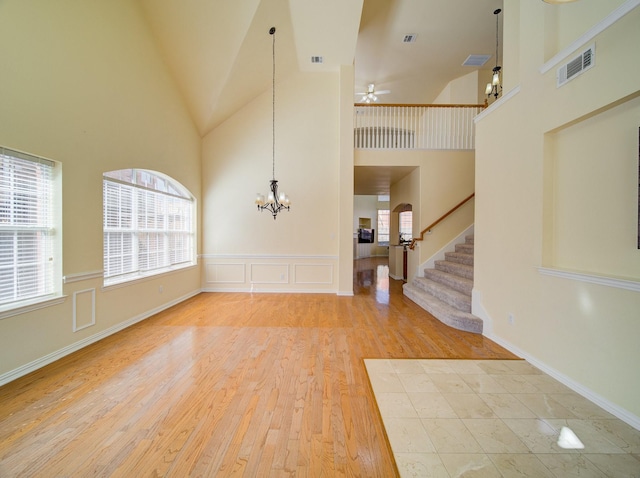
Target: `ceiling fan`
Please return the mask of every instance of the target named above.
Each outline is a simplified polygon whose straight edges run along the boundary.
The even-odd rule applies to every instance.
[[[377,95],[381,95],[390,93],[390,90],[385,90],[375,91],[375,86],[373,83],[368,85],[366,92],[359,92],[354,94],[362,96],[360,102],[363,103],[367,103],[376,102],[378,99]]]

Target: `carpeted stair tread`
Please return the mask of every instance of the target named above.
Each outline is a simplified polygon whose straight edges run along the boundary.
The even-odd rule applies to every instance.
[[[455,251],[457,252],[461,252],[471,254],[475,253],[474,252],[474,244],[472,243],[461,243],[455,245]]]
[[[408,283],[403,286],[404,295],[411,299],[436,318],[445,324],[460,330],[476,333],[482,333],[483,325],[483,320],[467,312],[461,311],[423,291],[411,283]]]
[[[446,272],[435,269],[425,269],[424,273],[424,277],[445,285],[457,291],[471,296],[473,285],[473,281],[469,279],[465,278]]]
[[[427,278],[422,278],[418,277],[411,283],[416,287],[455,308],[465,312],[471,313],[471,296],[460,292],[440,283]]]
[[[468,279],[473,279],[473,266],[448,261],[436,260],[435,263],[435,268],[442,271],[452,273]]]
[[[474,235],[466,235],[464,243],[455,244],[455,252],[445,252],[445,260],[435,260],[433,269],[424,269],[424,277],[415,277],[411,283],[404,284],[403,291],[405,295],[443,323],[457,329],[481,334],[483,330],[483,320],[471,314],[472,304],[474,251]]]
[[[445,252],[445,260],[451,262],[455,262],[468,265],[473,266],[474,262],[474,255],[466,252]]]

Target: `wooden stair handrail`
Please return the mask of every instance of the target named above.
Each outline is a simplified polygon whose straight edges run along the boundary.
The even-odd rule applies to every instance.
[[[419,238],[413,238],[409,247],[412,251],[413,250],[417,241],[422,241],[424,238],[424,234],[430,230],[450,215],[474,197],[476,193],[472,193],[471,195],[466,198],[446,213],[430,225],[421,231]]]

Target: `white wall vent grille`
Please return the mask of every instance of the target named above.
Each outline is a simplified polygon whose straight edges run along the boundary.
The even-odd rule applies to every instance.
[[[563,86],[565,84],[570,80],[594,66],[595,60],[595,44],[593,44],[570,61],[559,67],[557,71],[557,87]]]

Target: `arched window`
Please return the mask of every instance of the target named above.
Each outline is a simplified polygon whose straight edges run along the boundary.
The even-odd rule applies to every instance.
[[[103,173],[104,285],[112,285],[195,265],[195,201],[189,191],[171,178],[154,171],[138,169],[126,169]]]

